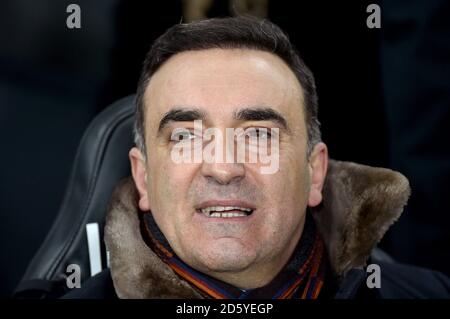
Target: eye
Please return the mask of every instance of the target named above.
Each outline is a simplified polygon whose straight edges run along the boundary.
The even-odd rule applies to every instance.
[[[261,128],[255,127],[257,128],[250,128],[246,130],[246,134],[250,137],[254,137],[260,139],[270,139],[272,135],[271,134],[271,130],[266,128]]]
[[[175,129],[171,136],[170,140],[176,142],[178,142],[190,140],[194,139],[196,136],[190,131],[186,129]]]
[[[259,138],[268,139],[270,139],[272,136],[271,131],[269,129],[265,128],[259,128],[257,129]]]

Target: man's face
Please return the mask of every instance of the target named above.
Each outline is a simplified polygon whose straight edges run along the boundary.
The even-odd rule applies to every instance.
[[[236,273],[286,261],[294,248],[302,232],[307,204],[312,202],[310,192],[314,169],[306,157],[307,137],[303,108],[302,89],[294,74],[282,60],[270,53],[253,50],[210,49],[210,50],[184,52],[171,57],[152,77],[145,94],[146,115],[145,122],[147,161],[143,161],[132,155],[133,174],[141,196],[139,204],[142,211],[151,210],[156,222],[178,256],[192,267],[209,274]],[[171,138],[175,129],[183,128],[193,131],[195,118],[202,119],[203,129],[215,127],[225,134],[226,128],[279,128],[279,169],[273,174],[261,174],[261,163],[175,163],[170,155],[178,141]],[[245,213],[236,208],[239,217],[216,217],[225,215],[208,214],[208,210],[215,211],[239,207],[252,211]],[[280,117],[258,115],[260,109],[271,110]],[[161,120],[169,114],[176,114],[167,121]],[[139,154],[136,149],[129,154]]]

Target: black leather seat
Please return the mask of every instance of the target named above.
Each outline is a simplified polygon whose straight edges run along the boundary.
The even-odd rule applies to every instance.
[[[100,255],[96,257],[98,269],[101,255],[101,268],[107,267],[107,256],[103,242],[103,228],[107,204],[114,187],[120,179],[130,175],[130,166],[128,156],[128,152],[133,145],[133,138],[132,134],[135,108],[135,95],[121,99],[109,106],[94,119],[86,131],[78,148],[71,174],[62,204],[56,219],[50,231],[42,245],[32,260],[14,294],[15,298],[56,298],[68,291],[66,279],[72,272],[66,272],[68,265],[75,264],[79,266],[81,271],[81,283],[91,276],[90,246],[97,251],[96,246],[100,244]],[[97,242],[93,241],[88,247],[86,224],[92,224],[99,232]]]

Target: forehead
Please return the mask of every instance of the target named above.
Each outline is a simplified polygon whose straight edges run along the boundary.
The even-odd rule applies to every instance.
[[[295,116],[300,120],[303,107],[302,91],[299,82],[287,64],[274,54],[262,51],[243,49],[211,49],[196,51],[188,51],[177,54],[169,59],[153,76],[150,81],[145,94],[145,103],[147,107],[147,125],[155,125],[165,113],[174,107],[192,107],[199,108],[213,120],[230,118],[234,111],[240,108],[255,106],[266,106],[271,107],[280,112],[288,119]]]

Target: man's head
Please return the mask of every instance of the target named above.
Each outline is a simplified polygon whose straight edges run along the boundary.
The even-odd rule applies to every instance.
[[[327,148],[320,140],[319,123],[317,119],[317,98],[313,75],[300,58],[284,33],[272,23],[248,18],[227,18],[206,20],[189,24],[176,25],[156,40],[146,58],[138,87],[135,138],[137,147],[129,151],[133,176],[140,196],[139,205],[142,211],[152,211],[155,220],[176,254],[193,268],[243,288],[252,288],[264,285],[275,276],[288,260],[302,232],[307,206],[317,206],[322,200],[321,192],[327,165]],[[228,128],[257,129],[279,128],[279,170],[273,174],[261,174],[260,163],[175,163],[170,156],[176,144],[187,141],[174,140],[172,132],[180,128],[192,131],[196,119],[201,120],[204,128],[214,128],[224,132]],[[225,217],[221,210],[231,210],[235,217]],[[187,140],[199,138],[192,133]]]

